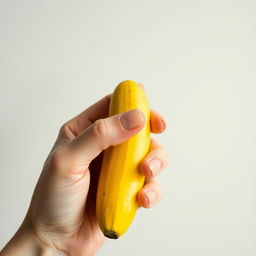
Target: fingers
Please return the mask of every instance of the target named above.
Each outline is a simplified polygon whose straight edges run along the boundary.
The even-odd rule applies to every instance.
[[[62,165],[66,168],[79,169],[83,169],[87,168],[92,160],[104,150],[110,146],[117,145],[129,139],[129,138],[137,133],[144,127],[145,121],[143,112],[137,109],[129,111],[103,119],[100,119],[96,121],[77,137],[69,143],[62,148],[63,161]]]
[[[164,119],[157,111],[153,110],[151,110],[151,121],[150,119],[151,127],[151,132],[154,133],[162,133],[166,128],[166,123]],[[142,87],[145,91],[145,85],[141,83],[137,83]]]
[[[111,94],[109,94],[93,105],[69,121],[62,127],[61,132],[64,137],[70,138],[70,140],[79,135],[87,128],[98,119],[104,118],[108,116],[109,102],[110,102]],[[151,131],[153,133],[163,133],[166,128],[166,124],[163,118],[157,111],[153,110],[151,110],[151,115],[150,119]]]
[[[166,123],[163,117],[155,110],[151,110],[151,116],[150,120],[151,128],[151,132],[156,133],[162,133],[166,128]]]
[[[139,205],[145,208],[149,208],[153,206],[159,202],[162,198],[162,190],[160,186],[159,180],[156,178],[152,180],[146,180],[146,182],[144,186],[139,192],[137,196],[137,200],[139,204]]]
[[[149,208],[153,206],[161,200],[162,196],[162,190],[159,181],[156,177],[166,167],[168,160],[167,152],[164,149],[155,139],[151,139],[150,152],[142,162],[140,166],[140,171],[144,174],[146,178],[144,187],[138,192],[137,198],[139,205],[145,208]]]
[[[163,147],[154,139],[151,139],[150,150],[147,156],[143,160],[141,163],[140,168],[141,173],[147,177],[149,179],[151,179],[155,177],[160,174],[160,173],[166,166],[168,162],[168,157],[167,153]]]
[[[112,94],[108,94],[100,100],[85,110],[81,113],[70,120],[63,125],[60,132],[60,137],[66,139],[70,141],[79,135],[94,122],[99,119],[107,117],[108,115],[110,99]],[[151,110],[151,121],[150,119],[151,131],[154,133],[162,133],[166,128],[166,123],[163,117],[155,110]],[[141,84],[140,84],[143,88],[145,87]]]
[[[52,152],[57,148],[62,146],[76,138],[79,135],[87,128],[98,119],[103,118],[108,116],[109,102],[110,102],[111,94],[109,94],[88,108],[78,115],[66,122],[61,128],[57,139],[51,151]]]
[[[108,95],[107,95],[97,102],[72,119],[66,123],[67,128],[71,130],[74,135],[77,136],[98,119],[104,118],[108,116],[109,104],[111,96],[111,94],[110,94]]]
[[[140,171],[145,175],[146,179],[145,185],[139,193],[137,198],[140,205],[145,208],[149,208],[153,206],[161,200],[162,196],[162,190],[160,186],[159,181],[156,177],[166,167],[168,160],[167,152],[164,149],[156,140],[152,139],[151,138],[150,152],[142,162],[140,166]]]

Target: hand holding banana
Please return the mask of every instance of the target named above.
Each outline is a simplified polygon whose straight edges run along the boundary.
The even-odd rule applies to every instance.
[[[47,253],[55,255],[59,252],[63,252],[70,256],[85,255],[93,255],[105,240],[105,236],[116,238],[126,231],[132,221],[138,206],[149,208],[158,202],[161,198],[161,189],[158,181],[155,177],[163,170],[167,163],[167,153],[157,141],[150,138],[150,130],[154,133],[162,133],[165,129],[165,123],[162,117],[154,110],[149,110],[142,87],[131,81],[124,81],[121,90],[117,89],[113,95],[108,95],[81,113],[64,124],[60,130],[58,137],[51,151],[46,160],[32,198],[28,212],[21,226],[13,238],[3,250],[1,255],[40,255],[33,252]],[[105,155],[103,160],[103,150]]]
[[[122,113],[126,111],[133,111],[127,113],[125,117],[128,118],[128,122],[121,119],[123,126],[129,125],[125,129],[132,130],[140,126],[140,131],[124,142],[115,146],[110,147],[105,150],[99,178],[96,206],[97,219],[100,227],[106,237],[116,239],[126,231],[130,225],[134,217],[138,207],[137,196],[138,192],[142,189],[145,176],[139,171],[140,164],[149,152],[150,144],[150,111],[148,102],[142,86],[132,81],[124,81],[117,86],[111,98],[109,110],[109,115],[111,116]],[[141,110],[141,112],[138,120],[128,116],[134,113],[133,109]],[[161,163],[154,162],[160,167]],[[135,121],[135,125],[131,124]],[[142,122],[145,125],[141,126]]]

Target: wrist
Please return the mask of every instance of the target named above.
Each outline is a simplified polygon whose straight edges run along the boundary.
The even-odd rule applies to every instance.
[[[26,222],[25,223],[24,221],[18,230],[12,238],[3,249],[0,254],[2,255],[0,256],[26,256],[30,255],[37,256],[68,256],[68,255],[55,249],[50,247],[34,235],[32,231],[29,227]]]

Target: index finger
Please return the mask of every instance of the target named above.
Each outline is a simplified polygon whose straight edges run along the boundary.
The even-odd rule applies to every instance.
[[[69,121],[67,123],[72,132],[76,136],[77,136],[88,127],[97,120],[108,116],[109,106],[110,99],[112,94],[108,94],[100,100],[92,105],[90,107],[86,109],[78,115],[73,118]]]
[[[79,135],[81,133],[93,123],[97,120],[103,118],[108,117],[110,98],[111,100],[112,93],[107,95],[97,102],[76,116],[66,123],[68,127],[69,130],[73,133],[75,137]],[[145,87],[141,83],[137,83],[144,89]]]

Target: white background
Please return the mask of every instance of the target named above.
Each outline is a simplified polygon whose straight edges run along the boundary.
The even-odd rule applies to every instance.
[[[151,107],[162,113],[167,120],[168,128],[165,134],[156,136],[169,152],[170,164],[160,177],[164,192],[164,200],[151,210],[140,209],[128,233],[118,240],[106,242],[97,255],[147,256],[160,255],[185,256],[256,256],[256,141],[255,137],[256,123],[256,78],[255,74],[256,44],[256,0],[218,0],[214,1],[184,0],[136,0],[123,1],[47,0],[42,1],[28,0],[0,0],[0,120],[0,155],[0,247],[4,246],[20,225],[27,210],[32,193],[45,159],[62,124],[105,95],[111,92],[120,81],[129,79],[144,83]]]

